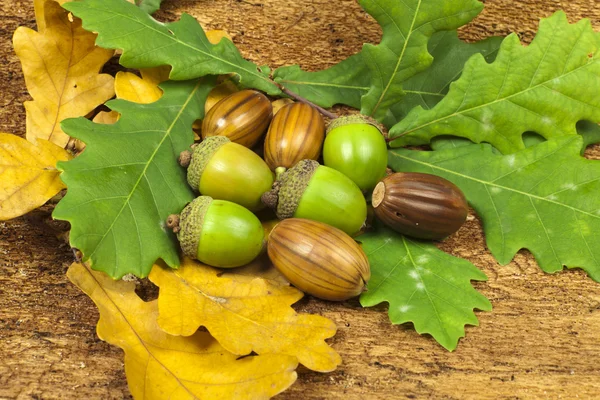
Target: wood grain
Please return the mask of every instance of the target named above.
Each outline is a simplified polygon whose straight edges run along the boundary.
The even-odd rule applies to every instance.
[[[344,359],[342,367],[328,375],[301,370],[298,382],[278,399],[348,399],[432,398],[461,399],[599,398],[600,386],[600,286],[577,270],[548,275],[541,272],[528,252],[523,251],[507,266],[499,266],[487,251],[478,219],[471,214],[465,227],[441,245],[445,251],[469,259],[491,278],[475,286],[491,299],[495,309],[489,313],[479,313],[480,327],[470,327],[455,353],[448,353],[430,338],[417,335],[409,326],[391,326],[384,305],[363,311],[356,300],[339,304],[306,299],[297,308],[301,311],[321,314],[334,320],[340,329],[331,343]],[[74,256],[56,235],[62,227],[49,221],[50,206],[26,216],[0,225],[0,399],[120,399],[129,397],[123,370],[123,352],[98,340],[95,333],[98,312],[90,300],[66,280],[65,273]],[[360,49],[363,42],[378,42],[380,28],[351,0],[170,0],[159,14],[161,20],[175,20],[184,10],[200,20],[206,28],[227,30],[247,59],[273,67],[296,63],[309,70],[327,67]],[[467,41],[516,31],[527,42],[533,37],[539,19],[562,7],[573,21],[588,16],[600,31],[600,4],[595,0],[524,0],[486,0],[486,10],[460,34]],[[11,35],[18,25],[34,27],[33,7],[29,0],[0,2],[0,130],[24,135],[25,112],[21,103],[28,99],[20,67],[11,47]],[[587,153],[599,159],[598,148]]]

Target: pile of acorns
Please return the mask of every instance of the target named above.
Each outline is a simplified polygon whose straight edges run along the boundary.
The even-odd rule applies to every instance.
[[[341,117],[332,121],[325,133],[325,123],[319,112],[309,105],[300,102],[284,105],[273,118],[272,104],[264,94],[252,90],[244,90],[225,97],[210,109],[202,124],[202,141],[180,155],[179,163],[187,169],[187,179],[190,186],[201,195],[185,207],[181,214],[170,216],[166,224],[177,234],[184,254],[214,267],[231,268],[248,264],[267,248],[269,258],[287,280],[302,291],[326,300],[344,300],[361,294],[370,277],[369,262],[361,247],[351,236],[361,232],[367,218],[367,202],[364,196],[370,192],[375,216],[384,223],[402,234],[425,239],[441,239],[454,232],[464,223],[468,210],[464,195],[455,185],[444,179],[432,175],[415,173],[396,173],[386,176],[387,160],[387,143],[377,124],[362,116]],[[281,221],[267,233],[255,213],[270,207]],[[253,149],[268,128],[264,144],[264,161]],[[324,166],[317,163],[322,151]]]

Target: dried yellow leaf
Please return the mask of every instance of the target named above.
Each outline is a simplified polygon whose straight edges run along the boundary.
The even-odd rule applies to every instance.
[[[114,52],[94,46],[96,35],[86,31],[81,26],[81,21],[76,18],[71,23],[68,12],[55,1],[47,0],[43,3],[45,27],[40,33],[24,27],[18,27],[13,37],[15,52],[21,61],[27,88],[33,99],[24,103],[27,113],[27,139],[33,142],[37,139],[48,140],[64,148],[70,138],[60,129],[60,122],[66,118],[84,116],[104,102],[114,96],[113,78],[106,74],[99,74],[100,69],[111,57]]]
[[[232,274],[221,276],[221,271],[185,258],[178,270],[155,266],[148,277],[160,288],[158,303],[160,312],[158,321],[161,328],[170,334],[187,336],[194,333],[200,326],[205,326],[226,350],[239,355],[249,354],[253,351],[258,354],[279,353],[297,357],[300,363],[313,370],[324,372],[333,371],[340,363],[342,358],[324,341],[335,334],[336,328],[333,322],[321,316],[296,313],[291,306],[304,295],[293,287],[257,277]]]
[[[115,90],[117,97],[134,103],[145,104],[152,103],[160,99],[163,93],[162,91],[153,80],[147,80],[129,72],[118,72],[115,79]]]
[[[224,38],[228,38],[226,39],[232,40],[231,36],[225,31],[223,30],[209,30],[207,31],[206,32],[206,36],[208,40],[211,44],[217,44]]]
[[[169,80],[170,70],[171,72],[171,66],[160,66],[162,67],[149,68],[140,70],[141,75],[144,80],[156,86],[165,81]]]
[[[68,278],[92,299],[100,310],[100,319],[97,328],[99,338],[123,349],[125,353],[125,371],[130,390],[134,398],[147,400],[180,399],[267,399],[288,388],[296,379],[297,362],[294,357],[272,354],[240,358],[228,352],[207,332],[197,332],[187,337],[171,336],[161,330],[157,324],[158,308],[156,301],[144,302],[134,293],[135,283],[113,280],[104,273],[92,271],[84,265],[75,263],[71,265],[67,273]]]
[[[120,116],[119,112],[113,111],[101,111],[93,118],[93,122],[95,123],[102,124],[113,124],[117,122]]]
[[[0,220],[6,220],[18,217],[41,206],[65,187],[59,177],[60,173],[55,166],[57,161],[62,161],[70,159],[69,154],[63,149],[47,141],[38,140],[37,146],[15,135],[0,132]]]
[[[61,5],[68,2],[74,0],[34,0],[34,8],[36,23],[37,21],[38,32],[42,32],[46,28],[46,24],[44,16],[45,15],[44,8],[44,4],[48,1],[55,1]],[[135,0],[126,0],[131,3],[135,3]]]
[[[222,83],[216,86],[210,91],[205,103],[205,116],[211,108],[217,103],[224,98],[238,91],[239,90],[235,84],[231,80],[227,80]]]
[[[294,103],[295,102],[291,99],[287,98],[279,98],[281,99],[274,100],[272,103],[273,111],[273,115],[276,115],[279,110],[286,105]]]

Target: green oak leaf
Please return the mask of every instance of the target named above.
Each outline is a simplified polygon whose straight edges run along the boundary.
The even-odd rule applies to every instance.
[[[147,13],[152,14],[160,9],[160,6],[162,2],[162,0],[136,0],[136,5],[141,9]]]
[[[524,132],[533,131],[547,139],[560,136],[577,134],[576,123],[581,120],[600,121],[600,34],[593,31],[589,20],[583,20],[575,24],[569,24],[564,12],[558,12],[551,17],[541,21],[539,31],[531,45],[524,47],[514,33],[505,39],[494,62],[489,65],[482,56],[476,55],[469,59],[459,80],[453,83],[447,96],[431,110],[413,109],[407,117],[390,130],[390,138],[397,138],[391,142],[392,147],[430,143],[431,138],[441,135],[454,135],[467,138],[477,143],[488,142],[505,154],[525,148],[522,138]]]
[[[429,68],[407,79],[403,85],[405,96],[397,103],[390,108],[389,112],[382,121],[386,126],[391,126],[406,116],[411,109],[418,105],[428,109],[438,103],[448,91],[450,83],[459,77],[468,58],[474,54],[481,53],[489,62],[494,60],[502,40],[499,36],[471,44],[463,42],[458,38],[456,31],[442,31],[434,33],[428,43],[428,50],[434,60]],[[362,58],[362,54],[358,53],[341,62],[325,70],[312,72],[302,71],[297,65],[282,67],[274,71],[274,79],[285,87],[315,103],[323,107],[330,107],[336,104],[343,104],[356,108],[360,108],[361,97],[369,91],[370,73]]]
[[[322,107],[331,107],[335,104],[344,104],[360,110],[361,104],[361,97],[368,91],[370,82],[370,74],[364,62],[360,52],[327,69],[319,71],[302,71],[298,65],[281,67],[275,70],[273,76],[275,81],[297,94]]]
[[[183,14],[179,22],[164,24],[152,18],[149,14],[132,4],[122,0],[82,0],[65,4],[64,7],[82,20],[85,29],[98,33],[96,44],[101,47],[124,50],[119,60],[122,65],[131,68],[149,68],[164,65],[172,65],[170,78],[174,80],[185,80],[198,78],[206,75],[237,74],[243,86],[255,88],[276,96],[281,93],[276,84],[269,79],[269,71],[262,71],[259,67],[243,58],[233,43],[225,38],[215,45],[209,42],[200,24],[191,15]]]
[[[194,142],[192,127],[195,120],[203,117],[204,103],[209,92],[215,84],[215,77],[195,81],[168,82],[161,84],[164,94],[157,102],[149,104],[137,104],[119,100],[109,101],[107,105],[122,116],[114,125],[95,124],[84,118],[66,120],[61,125],[66,133],[86,143],[86,149],[81,155],[71,161],[59,163],[58,167],[62,172],[61,178],[68,187],[67,193],[54,210],[53,217],[71,222],[70,243],[83,252],[84,262],[89,260],[93,269],[103,271],[115,279],[129,273],[145,278],[157,258],[162,258],[171,268],[179,265],[178,245],[175,238],[164,225],[169,214],[179,213],[195,196],[187,183],[185,170],[178,165],[177,156]]]
[[[476,0],[439,1],[435,0],[358,0],[362,7],[381,24],[383,33],[381,41],[378,45],[364,44],[361,53],[364,61],[370,72],[371,79],[369,91],[362,98],[361,112],[382,121],[390,107],[399,102],[404,94],[402,86],[407,79],[428,67],[432,61],[432,57],[427,50],[428,39],[437,31],[456,29],[472,20],[483,9],[483,4]]]
[[[378,227],[376,232],[364,234],[357,238],[362,244],[371,266],[371,278],[368,284],[368,290],[361,295],[360,302],[365,308],[385,302],[389,303],[389,316],[393,324],[412,322],[418,334],[428,333],[445,348],[451,351],[455,349],[459,339],[465,335],[464,325],[479,325],[473,309],[491,311],[491,302],[471,286],[470,280],[487,281],[487,276],[468,261],[446,254],[431,243],[409,239],[385,227]]]
[[[583,155],[587,147],[593,144],[600,143],[600,125],[592,122],[583,120],[578,122],[576,126],[578,135],[579,133],[583,138],[583,145],[580,153]],[[438,136],[431,139],[431,148],[434,150],[444,150],[449,148],[453,148],[475,144],[468,139],[452,136]],[[525,147],[530,147],[543,142],[547,140],[534,132],[525,132],[523,135],[523,140]],[[492,148],[493,153],[501,154],[498,150]]]
[[[447,93],[451,83],[459,78],[468,59],[475,54],[481,54],[487,62],[492,62],[496,57],[503,39],[499,37],[493,37],[474,43],[467,43],[460,40],[455,30],[438,32],[432,36],[428,44],[428,50],[433,58],[432,66],[410,78],[404,83],[403,88],[405,95],[400,102],[390,107],[388,117],[383,121],[385,125],[391,126],[406,117],[413,107],[420,106],[424,109],[430,109],[440,102]]]
[[[521,248],[528,249],[535,257],[541,269],[549,273],[561,270],[565,267],[584,269],[595,281],[600,281],[600,184],[600,162],[583,158],[580,154],[584,140],[579,134],[548,140],[513,154],[505,155],[494,153],[489,144],[476,144],[444,150],[430,151],[413,151],[405,149],[396,149],[389,152],[389,163],[394,170],[430,173],[446,178],[461,188],[470,203],[482,219],[488,248],[501,264],[508,264]]]

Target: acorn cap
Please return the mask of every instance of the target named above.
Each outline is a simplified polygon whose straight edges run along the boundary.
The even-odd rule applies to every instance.
[[[179,227],[179,231],[177,234],[183,252],[186,255],[193,258],[197,258],[198,247],[204,221],[204,218],[213,199],[208,196],[200,196],[195,199],[184,208],[180,215]]]
[[[279,180],[274,183],[271,191],[263,194],[262,199],[263,203],[275,210],[276,214],[279,219],[292,218],[299,204],[300,200],[314,173],[320,165],[316,160],[300,160],[295,166],[281,174]]]
[[[198,191],[201,177],[206,166],[215,152],[222,146],[230,142],[230,139],[224,136],[212,136],[207,138],[194,148],[190,163],[188,168],[187,177],[188,184],[195,190]]]
[[[368,124],[373,126],[377,128],[382,134],[386,139],[388,135],[387,130],[384,126],[374,119],[368,116],[360,114],[354,114],[352,115],[342,116],[335,119],[330,122],[325,133],[328,134],[333,130],[337,128],[345,125],[356,124]]]

